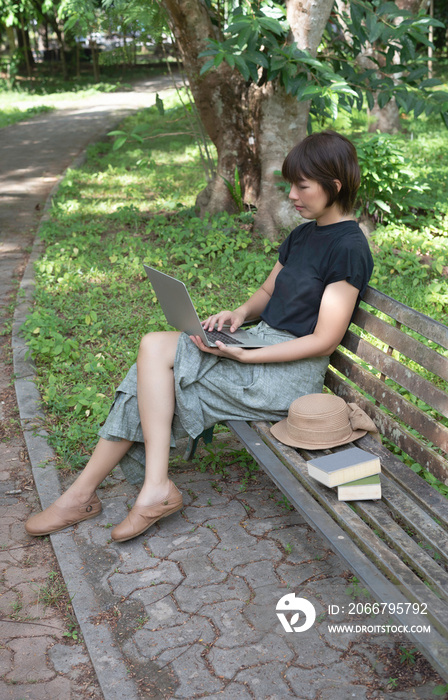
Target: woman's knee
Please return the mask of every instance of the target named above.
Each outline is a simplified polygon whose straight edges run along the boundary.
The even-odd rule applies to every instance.
[[[167,359],[170,364],[174,363],[174,359],[176,350],[179,333],[162,331],[160,332],[154,332],[146,334],[141,340],[139,350],[138,361],[150,359]]]

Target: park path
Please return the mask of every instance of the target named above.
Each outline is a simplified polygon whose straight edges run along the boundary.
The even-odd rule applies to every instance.
[[[67,597],[51,542],[39,540],[30,541],[22,525],[30,512],[40,507],[33,481],[28,451],[19,422],[19,415],[14,388],[10,329],[16,296],[48,197],[66,169],[82,157],[88,144],[99,140],[125,116],[134,110],[154,105],[156,92],[172,87],[171,79],[163,77],[140,82],[130,91],[101,94],[64,104],[64,108],[0,129],[0,473],[0,698],[4,700],[41,699],[81,700],[103,697],[87,648],[62,635],[71,629],[67,624]],[[55,604],[44,607],[49,599]]]
[[[327,612],[329,604],[347,607],[360,595],[341,562],[330,552],[296,512],[289,510],[282,496],[263,473],[249,483],[238,460],[227,466],[228,474],[199,472],[191,462],[173,466],[173,478],[184,493],[184,509],[135,540],[119,545],[110,541],[110,526],[123,518],[137,491],[117,473],[106,481],[100,492],[104,509],[99,517],[52,536],[51,542],[28,537],[22,525],[29,513],[49,504],[61,487],[39,420],[41,413],[31,365],[17,331],[29,303],[33,278],[31,262],[40,251],[33,242],[48,197],[66,167],[78,161],[88,144],[104,135],[127,111],[153,103],[156,92],[169,84],[151,81],[131,93],[103,95],[0,131],[0,324],[0,417],[3,423],[0,450],[0,700],[141,700],[173,698],[225,700],[353,700],[430,700],[436,680],[420,662],[404,673],[399,663],[399,646],[407,641],[397,635],[351,631],[331,633]],[[305,633],[286,633],[276,616],[276,603],[285,595],[292,592],[313,602],[318,615],[314,627]],[[79,644],[63,633],[74,629],[67,622],[67,597],[60,593],[65,581],[85,643]],[[398,685],[405,674],[408,686],[390,693],[392,681]],[[354,622],[343,615],[332,622]],[[358,617],[357,622],[367,625],[371,620]]]

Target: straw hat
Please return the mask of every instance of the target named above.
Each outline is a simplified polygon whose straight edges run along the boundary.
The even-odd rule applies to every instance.
[[[327,394],[310,394],[301,397],[292,402],[289,408],[288,417],[272,426],[270,431],[278,440],[287,445],[312,449],[323,449],[335,447],[355,440],[363,436],[368,432],[378,432],[376,426],[367,414],[358,406],[354,403],[347,403],[341,398],[335,395]]]

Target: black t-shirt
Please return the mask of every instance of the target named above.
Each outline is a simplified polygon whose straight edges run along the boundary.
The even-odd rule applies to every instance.
[[[357,223],[351,220],[325,226],[318,226],[315,221],[305,223],[295,228],[279,248],[279,261],[283,266],[276,279],[274,291],[271,298],[261,316],[264,321],[274,328],[286,330],[299,337],[313,333],[316,325],[321,301],[325,288],[329,284],[344,280],[359,290],[357,305],[365,291],[373,269],[373,261],[367,240]]]

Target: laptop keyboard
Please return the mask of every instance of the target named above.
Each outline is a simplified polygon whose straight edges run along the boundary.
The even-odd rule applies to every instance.
[[[217,340],[221,341],[227,345],[245,345],[240,341],[239,341],[227,334],[221,332],[215,329],[210,331],[205,331],[207,337],[209,341],[214,342]]]

